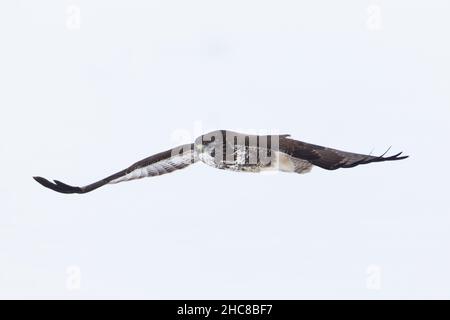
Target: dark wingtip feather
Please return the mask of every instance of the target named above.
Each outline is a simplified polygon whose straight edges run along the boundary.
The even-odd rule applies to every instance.
[[[381,155],[378,157],[382,158],[389,152],[392,146],[388,146],[390,147]]]
[[[394,155],[388,157],[384,157],[384,155],[387,153],[385,152],[384,154],[379,157],[372,159],[373,160],[369,162],[378,162],[389,161],[400,160],[408,158],[410,156],[399,156],[404,152],[400,152]]]
[[[32,178],[43,186],[50,189],[60,193],[70,194],[75,193],[83,193],[82,189],[79,187],[74,187],[63,183],[55,179],[53,184],[52,182],[42,177],[36,176]]]
[[[400,152],[392,156],[384,158],[382,159],[389,160],[399,160],[408,158],[410,156],[399,156],[404,152]]]
[[[409,157],[410,156],[399,156],[403,153],[401,152],[400,152],[394,155],[388,157],[384,157],[389,150],[390,148],[380,156],[367,156],[357,161],[353,162],[347,162],[341,165],[342,168],[350,168],[363,164],[365,164],[377,162],[392,161],[405,159]]]

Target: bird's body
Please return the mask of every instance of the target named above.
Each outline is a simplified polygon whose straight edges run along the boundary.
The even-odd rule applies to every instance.
[[[280,138],[288,136],[286,135],[269,135],[263,136],[243,134],[230,131],[220,130],[208,134],[208,136],[213,137],[212,143],[207,143],[207,147],[202,147],[201,141],[209,141],[212,139],[205,139],[205,135],[195,141],[195,146],[199,159],[204,163],[215,168],[220,169],[234,171],[258,173],[262,171],[273,171],[296,172],[301,173],[308,171],[312,168],[311,164],[301,160],[297,160],[282,152],[280,152],[279,145]],[[222,155],[217,156],[217,150],[222,151]],[[217,143],[217,137],[221,137]]]
[[[390,157],[365,155],[347,152],[311,144],[288,138],[290,135],[252,135],[223,130],[217,130],[201,136],[196,139],[194,143],[183,145],[154,155],[135,163],[127,168],[99,181],[83,187],[73,187],[56,180],[53,183],[41,177],[34,177],[34,179],[44,186],[58,192],[65,193],[86,193],[105,185],[147,177],[160,175],[184,168],[199,161],[214,168],[240,172],[250,172],[257,173],[262,171],[273,170],[286,172],[303,173],[309,172],[314,165],[330,170],[353,167],[362,164],[403,159],[408,156],[400,156],[400,153]]]

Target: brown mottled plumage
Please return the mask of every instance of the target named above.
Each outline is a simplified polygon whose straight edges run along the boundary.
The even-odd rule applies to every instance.
[[[147,177],[160,175],[184,168],[200,160],[206,164],[219,169],[244,172],[259,172],[267,170],[274,170],[286,172],[305,173],[310,171],[314,165],[329,170],[334,170],[340,168],[350,168],[358,165],[376,162],[399,160],[407,158],[399,153],[388,157],[367,155],[342,151],[317,145],[307,143],[289,138],[289,135],[250,135],[224,130],[217,130],[201,136],[196,139],[194,143],[184,145],[156,154],[137,162],[129,167],[108,177],[83,187],[70,186],[57,180],[51,182],[41,177],[34,177],[35,180],[45,187],[61,193],[86,193],[105,185]]]

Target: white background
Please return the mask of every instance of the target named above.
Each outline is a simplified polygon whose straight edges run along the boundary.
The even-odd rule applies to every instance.
[[[359,1],[118,1],[106,0],[3,1],[0,7],[0,164],[0,298],[450,298],[450,219],[448,206],[450,90],[449,1]],[[260,175],[220,171],[201,164],[164,176],[105,187],[85,195],[63,195],[44,188],[31,179],[35,175],[59,179],[70,184],[83,185],[113,173],[142,158],[180,144],[180,138],[216,129],[233,129],[242,131],[275,130],[305,141],[356,152],[380,154],[392,144],[392,152],[403,151],[411,156],[407,160],[332,171],[316,168],[308,175],[286,174]]]

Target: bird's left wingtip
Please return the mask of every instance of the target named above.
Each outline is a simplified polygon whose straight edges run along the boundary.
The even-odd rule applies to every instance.
[[[44,178],[39,176],[33,176],[33,179],[39,183],[40,184],[47,187],[49,184],[53,184],[51,182]]]
[[[76,187],[70,186],[61,182],[57,180],[54,180],[54,183],[42,177],[38,176],[33,176],[33,179],[43,186],[50,189],[60,193],[64,193],[68,194],[73,193],[83,193],[82,189],[80,187]]]

